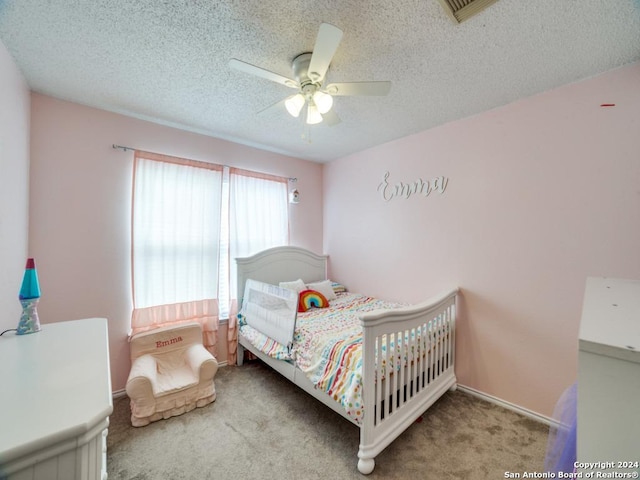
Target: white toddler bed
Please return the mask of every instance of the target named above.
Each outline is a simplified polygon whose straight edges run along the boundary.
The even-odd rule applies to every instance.
[[[308,377],[309,368],[303,371],[295,358],[285,359],[262,352],[252,335],[253,329],[238,329],[238,365],[242,365],[245,348],[250,351],[264,362],[301,388],[358,426],[360,430],[358,470],[365,475],[371,473],[375,466],[375,457],[404,431],[447,390],[456,388],[455,365],[455,315],[457,288],[435,298],[410,306],[396,306],[391,309],[377,309],[355,314],[362,327],[362,337],[353,343],[359,350],[358,371],[351,377],[357,377],[362,403],[357,416],[328,391],[321,389],[317,376]],[[279,283],[302,279],[305,284],[326,279],[327,258],[298,247],[287,246],[269,249],[250,257],[236,259],[238,296],[244,295],[247,282],[258,291],[259,296],[273,294],[271,301],[297,302],[297,294],[292,298],[277,287]],[[278,339],[274,344],[288,345],[290,351],[295,351],[295,340],[301,341],[301,333],[296,331],[296,315],[289,320],[280,315],[260,315],[248,300],[243,303],[239,301],[243,308],[240,316],[262,335]],[[305,314],[298,314],[299,331]],[[336,315],[332,304],[326,311]],[[377,304],[366,301],[374,309]]]

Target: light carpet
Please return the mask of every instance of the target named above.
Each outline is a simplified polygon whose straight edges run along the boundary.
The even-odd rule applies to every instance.
[[[109,480],[178,480],[277,479],[282,480],[343,479],[438,479],[504,479],[506,472],[542,472],[549,427],[543,424],[460,391],[446,393],[415,423],[377,457],[375,471],[367,476],[361,475],[356,468],[360,429],[258,361],[239,367],[220,367],[216,379],[217,400],[208,406],[140,428],[132,427],[129,420],[129,401],[127,397],[116,399],[109,429],[107,459]]]

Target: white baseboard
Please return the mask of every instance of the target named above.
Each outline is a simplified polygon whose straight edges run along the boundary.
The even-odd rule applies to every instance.
[[[517,413],[547,425],[557,427],[558,423],[556,420],[512,403],[464,385],[458,384],[457,388],[464,392]]]
[[[125,389],[121,389],[112,392],[112,398],[115,400],[123,397],[126,396],[126,391]],[[218,363],[218,367],[223,367],[228,365],[228,363],[226,360]]]

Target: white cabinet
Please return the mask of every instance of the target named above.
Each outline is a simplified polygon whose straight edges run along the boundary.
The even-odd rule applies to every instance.
[[[613,462],[597,468],[582,468],[583,471],[623,472],[631,473],[640,471],[636,462],[640,462],[640,281],[608,278],[590,277],[587,281],[579,334],[577,456],[578,462]],[[617,462],[631,462],[630,468],[620,466]]]
[[[0,380],[2,387],[0,398],[0,479],[17,480],[27,479],[32,480],[62,479],[69,480],[106,480],[106,442],[108,418],[113,411],[109,364],[107,322],[103,317],[50,324],[43,324],[40,332],[19,336],[9,332],[0,338]]]

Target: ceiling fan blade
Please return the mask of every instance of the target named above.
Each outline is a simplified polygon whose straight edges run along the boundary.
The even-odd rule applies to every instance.
[[[370,82],[357,82],[333,83],[326,86],[325,91],[334,96],[368,95],[373,96],[383,96],[389,93],[391,86],[391,82],[387,81],[372,81]]]
[[[329,126],[333,126],[338,124],[341,123],[341,119],[339,117],[335,112],[333,108],[327,112],[328,113],[322,114],[323,122],[325,123]]]
[[[308,69],[308,76],[314,82],[320,82],[324,78],[343,35],[342,31],[336,27],[323,22],[320,26],[311,58]]]
[[[229,66],[237,70],[263,78],[284,85],[288,87],[298,89],[298,84],[296,81],[273,72],[233,58],[229,62]]]

